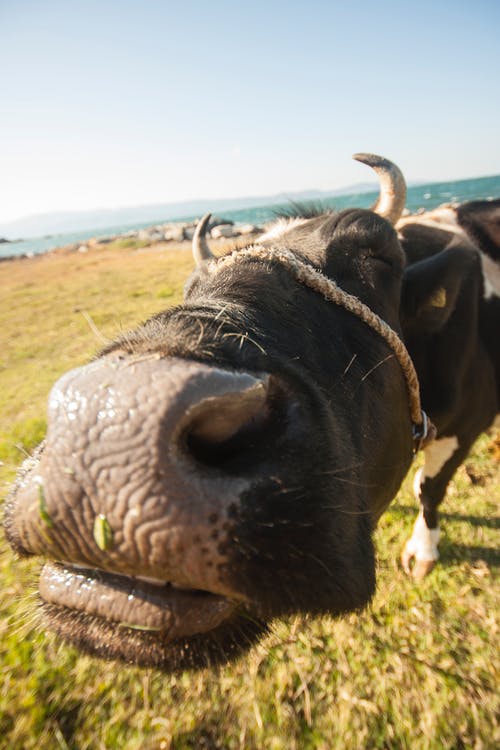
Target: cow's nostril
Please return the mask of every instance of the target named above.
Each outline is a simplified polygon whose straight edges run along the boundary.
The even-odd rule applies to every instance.
[[[193,432],[187,436],[187,448],[190,454],[196,461],[210,466],[221,467],[233,462],[240,457],[248,456],[260,447],[259,442],[261,431],[255,422],[251,422],[229,438],[225,440],[210,440],[206,436],[202,437]]]
[[[243,391],[206,399],[191,411],[189,421],[183,431],[183,444],[190,456],[198,462],[211,466],[221,468],[262,447],[262,441],[270,429],[271,411],[268,399],[267,383],[262,382]]]

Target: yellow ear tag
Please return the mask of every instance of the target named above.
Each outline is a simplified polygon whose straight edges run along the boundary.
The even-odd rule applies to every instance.
[[[444,287],[439,287],[433,294],[430,298],[429,301],[430,306],[438,308],[445,308],[447,299],[446,296],[446,291]]]

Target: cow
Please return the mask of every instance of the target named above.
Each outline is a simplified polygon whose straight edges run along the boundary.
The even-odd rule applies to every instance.
[[[421,405],[417,374],[402,337],[401,319],[412,343],[412,330],[461,299],[462,273],[471,284],[470,297],[481,290],[481,273],[477,250],[459,247],[459,259],[441,264],[436,282],[416,263],[405,269],[405,257],[394,226],[402,212],[402,174],[383,158],[360,156],[380,173],[382,189],[374,210],[356,209],[283,219],[253,245],[216,259],[205,238],[209,214],[199,223],[192,242],[197,268],[186,284],[184,304],[158,314],[106,347],[92,362],[63,376],[50,391],[47,439],[22,466],[5,510],[5,532],[18,554],[45,557],[39,585],[44,621],[54,632],[92,654],[172,671],[222,664],[241,654],[265,634],[272,620],[295,612],[340,615],[365,607],[375,589],[375,559],[372,536],[377,520],[398,491],[417,450],[428,445],[436,431]],[[443,325],[460,311],[456,303]]]
[[[500,199],[472,201],[457,205],[444,205],[434,210],[393,220],[406,258],[400,317],[404,338],[418,374],[424,407],[437,429],[437,439],[425,448],[424,466],[415,475],[414,492],[421,509],[411,536],[403,550],[402,566],[418,580],[428,573],[439,558],[438,544],[440,534],[437,508],[444,498],[448,484],[480,433],[498,422],[500,399]],[[396,200],[399,207],[404,201],[404,184],[399,177],[394,179],[398,193]],[[393,164],[388,169],[400,171]]]

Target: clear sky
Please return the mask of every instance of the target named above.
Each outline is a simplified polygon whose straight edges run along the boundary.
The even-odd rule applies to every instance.
[[[440,180],[500,173],[500,0],[449,0],[328,2],[192,0],[0,0],[0,224],[27,214],[58,210],[124,206],[199,198],[235,197],[316,188],[325,190],[372,179],[365,167],[350,160],[353,151],[379,152],[400,164],[408,180]]]

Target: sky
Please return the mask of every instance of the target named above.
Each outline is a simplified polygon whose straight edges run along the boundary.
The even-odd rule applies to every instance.
[[[0,0],[0,224],[31,214],[53,211],[119,207],[195,199],[265,195],[313,188],[327,190],[373,179],[366,168],[350,159],[356,150],[380,153],[399,164],[408,180],[434,181],[500,174],[500,2],[496,0],[451,0],[324,2],[207,0],[133,0]]]

